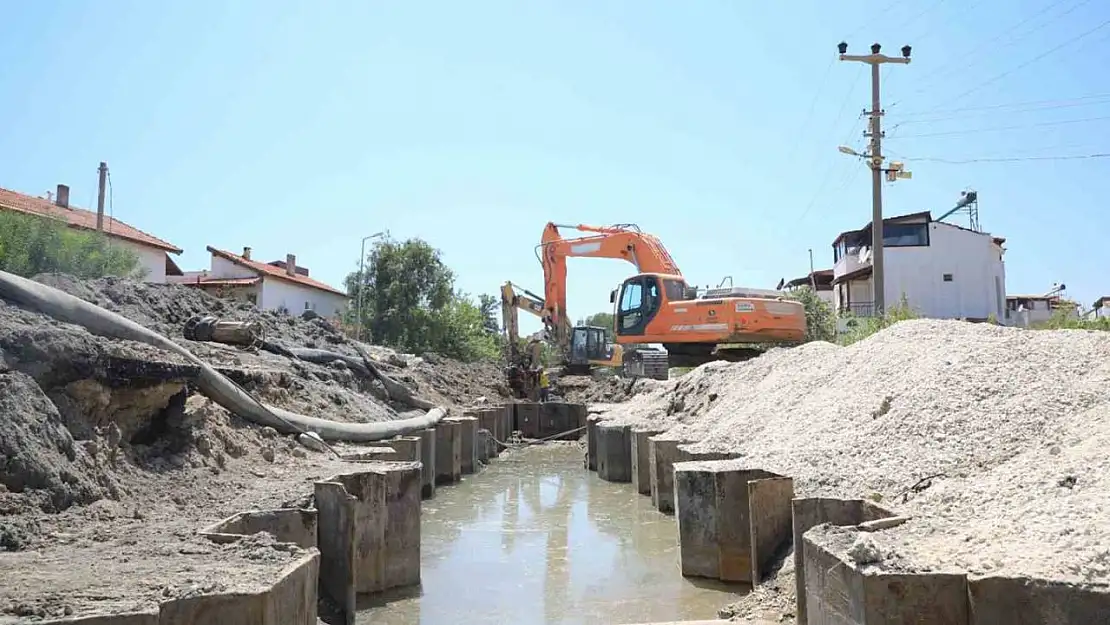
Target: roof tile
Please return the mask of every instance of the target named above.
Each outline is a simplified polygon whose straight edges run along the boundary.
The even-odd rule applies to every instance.
[[[229,261],[257,272],[262,275],[279,279],[342,296],[347,298],[347,294],[319,281],[299,274],[289,276],[284,269],[271,265],[248,259],[230,252],[207,246],[208,251]]]
[[[8,210],[64,220],[70,227],[96,231],[97,216],[95,212],[75,207],[63,208],[46,199],[0,188],[0,210]],[[172,244],[115,219],[110,216],[104,215],[104,226],[106,233],[112,236],[175,253],[180,254],[183,250]]]

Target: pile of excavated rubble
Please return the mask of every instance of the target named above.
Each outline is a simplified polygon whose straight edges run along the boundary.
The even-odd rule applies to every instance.
[[[181,358],[145,344],[101,337],[0,299],[0,622],[118,610],[189,593],[205,592],[222,578],[208,574],[232,565],[243,572],[242,580],[284,565],[292,554],[260,559],[255,551],[205,544],[194,536],[197,528],[246,509],[300,504],[314,480],[350,468],[324,454],[303,448],[290,437],[239,419],[194,390]],[[38,280],[120,314],[183,345],[266,403],[301,413],[338,421],[367,422],[400,418],[413,408],[392,401],[379,381],[342,360],[318,364],[255,349],[185,340],[184,322],[198,314],[260,322],[267,340],[291,348],[317,348],[359,359],[349,340],[326,322],[257,311],[249,305],[219,300],[193,288],[110,279],[83,281],[61,276],[42,276]],[[500,370],[493,364],[462,363],[433,355],[418,358],[364,345],[381,370],[422,398],[447,407],[503,399]]]
[[[887,568],[901,570],[952,570],[1088,582],[1110,582],[1110,457],[1105,453],[1110,437],[1110,333],[1077,330],[1033,331],[951,321],[917,320],[903,322],[847,348],[818,342],[787,350],[775,350],[746,363],[710,363],[608,412],[605,418],[666,431],[665,438],[691,442],[689,450],[738,452],[755,467],[794,477],[796,494],[873,499],[914,517],[909,523],[874,536]]]

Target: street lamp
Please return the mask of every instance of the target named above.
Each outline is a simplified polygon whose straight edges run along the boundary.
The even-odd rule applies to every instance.
[[[356,340],[361,341],[362,317],[361,312],[363,296],[363,285],[365,254],[365,244],[367,240],[389,236],[389,231],[386,230],[361,238],[360,267],[358,277],[358,285],[356,311]]]
[[[862,156],[857,151],[852,148],[848,146],[840,145],[842,146],[838,146],[838,151],[845,154],[858,157]]]

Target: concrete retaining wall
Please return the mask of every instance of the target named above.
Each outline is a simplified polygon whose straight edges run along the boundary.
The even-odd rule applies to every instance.
[[[436,426],[435,483],[440,484],[457,482],[461,476],[461,425],[456,421],[448,419],[442,419]]]
[[[825,545],[834,537],[829,534],[847,530],[828,525],[823,525],[806,532],[802,545],[808,625],[901,625],[908,622],[917,625],[968,625],[968,590],[966,576],[959,574],[928,573],[922,574],[893,573],[866,567],[862,570],[855,563],[839,557]],[[997,625],[1010,625],[1003,621]]]
[[[321,589],[352,619],[356,594],[374,592],[420,583],[420,501],[421,479],[419,463],[385,463],[370,470],[337,475],[316,484],[322,574],[320,578]]]
[[[725,581],[758,583],[762,572],[778,549],[791,540],[791,502],[793,495],[793,479],[745,466],[742,460],[720,460],[716,461],[681,462],[674,464],[674,481],[679,537],[681,571],[684,576],[703,577]]]
[[[42,622],[48,624],[110,625],[204,625],[218,623],[222,625],[317,625],[317,581],[320,563],[320,553],[311,548],[306,554],[282,570],[273,584],[253,592],[220,593],[175,599],[162,603],[156,611],[123,615],[82,617]]]
[[[460,474],[473,474],[479,466],[477,442],[478,444],[478,419],[474,417],[465,417],[453,417],[449,419],[458,424],[458,428],[460,452]]]
[[[866,522],[895,516],[895,512],[867,500],[855,499],[821,498],[799,498],[792,501],[793,535],[798,624],[806,624],[807,606],[805,584],[805,564],[802,546],[804,533],[818,525],[826,523],[839,526],[851,526]]]
[[[421,495],[425,499],[434,497],[436,485],[436,443],[437,437],[435,428],[428,428],[420,431],[420,448],[422,468],[421,477],[422,488]]]
[[[587,469],[591,471],[597,471],[597,429],[600,419],[598,415],[589,415],[587,418],[586,428],[587,438],[587,452],[586,457]]]
[[[662,431],[650,430],[633,430],[631,436],[632,483],[638,493],[651,496],[651,464],[649,438],[662,433]]]
[[[594,430],[597,438],[596,447],[597,458],[596,463],[598,477],[609,482],[632,482],[632,435],[630,426],[607,423],[599,423]]]
[[[690,441],[662,440],[657,437],[649,437],[649,463],[652,503],[658,511],[670,514],[674,512],[674,464],[678,462],[723,460],[735,458],[737,454],[713,452],[705,453],[691,453],[681,447],[690,444]]]
[[[1085,586],[1024,578],[992,577],[980,577],[968,579],[969,611],[969,625],[1069,625],[1110,623],[1110,587],[1104,584]]]
[[[303,548],[317,547],[317,510],[291,508],[290,509],[258,510],[241,512],[200,530],[199,534],[217,543],[224,544],[234,542],[242,538],[260,532],[268,532],[280,542],[294,543]]]

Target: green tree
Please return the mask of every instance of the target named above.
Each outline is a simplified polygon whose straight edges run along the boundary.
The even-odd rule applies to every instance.
[[[96,278],[105,276],[142,277],[144,272],[136,253],[119,245],[115,245],[102,233],[73,229],[57,219],[0,210],[0,270],[27,277],[42,273],[64,273],[83,278]]]
[[[500,303],[500,299],[487,294],[480,294],[478,307],[483,318],[483,324],[488,333],[499,334],[501,330],[500,325],[497,319],[499,313]]]
[[[613,341],[615,325],[613,313],[599,312],[588,316],[584,319],[579,320],[577,325],[594,326],[605,328],[607,341]]]
[[[363,331],[360,339],[418,354],[432,352],[465,360],[497,358],[500,338],[488,328],[489,317],[467,295],[454,290],[454,273],[443,262],[439,251],[421,239],[411,238],[401,243],[390,239],[378,241],[368,253],[361,281],[357,270],[346,278],[347,289],[353,300],[349,310],[350,322],[354,322],[361,301]]]
[[[804,286],[791,292],[789,297],[803,303],[806,319],[806,341],[821,341],[834,342],[836,338],[836,317],[830,305],[819,297],[817,293],[809,286]]]

